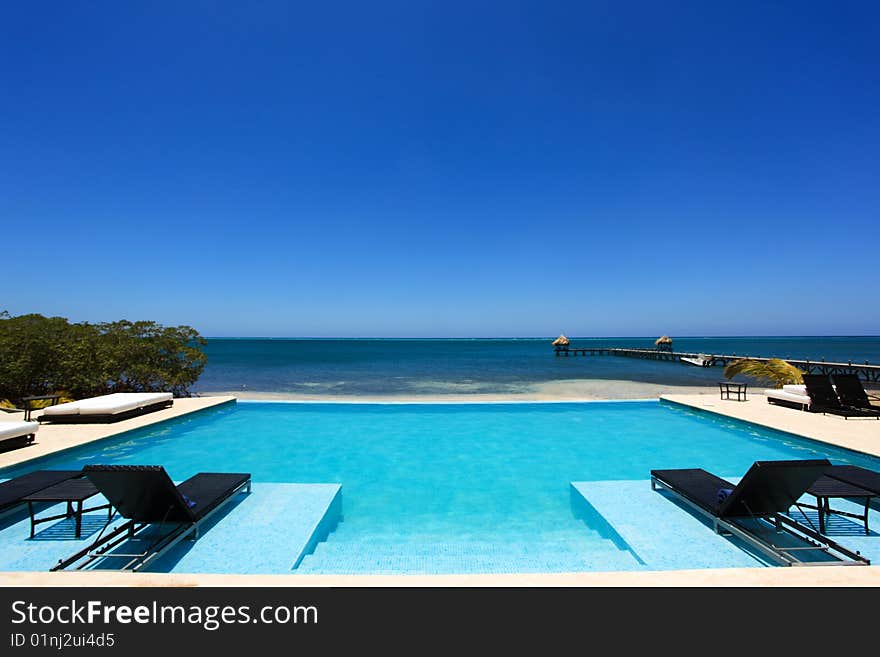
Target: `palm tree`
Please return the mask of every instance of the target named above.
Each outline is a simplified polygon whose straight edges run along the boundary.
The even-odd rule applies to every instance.
[[[730,363],[724,369],[724,376],[729,379],[739,374],[743,374],[773,385],[777,389],[786,384],[799,384],[803,383],[802,371],[782,359],[775,358],[767,361],[761,361],[750,359],[741,359]]]

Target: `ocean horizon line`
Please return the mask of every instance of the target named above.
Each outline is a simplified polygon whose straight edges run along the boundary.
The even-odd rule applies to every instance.
[[[516,340],[525,341],[552,340],[558,336],[549,335],[545,336],[464,336],[450,337],[438,336],[424,337],[402,336],[241,336],[203,336],[209,340],[249,340],[360,341],[476,341]],[[682,335],[673,335],[673,339],[793,339],[852,338],[879,338],[880,334],[836,334],[814,335],[758,334],[726,335]],[[579,336],[573,335],[567,337],[571,340],[611,340],[615,339],[630,340],[647,339],[654,340],[659,336],[653,335]]]

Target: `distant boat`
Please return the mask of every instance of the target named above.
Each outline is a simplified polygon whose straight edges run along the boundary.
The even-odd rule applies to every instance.
[[[701,354],[696,357],[681,357],[681,361],[692,365],[702,367],[706,367],[710,366],[714,358],[711,356]]]

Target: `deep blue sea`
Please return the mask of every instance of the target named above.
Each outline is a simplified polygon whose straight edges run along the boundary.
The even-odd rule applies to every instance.
[[[624,380],[669,385],[701,385],[721,378],[721,367],[701,368],[675,363],[605,356],[599,357],[556,358],[549,339],[237,339],[211,338],[207,345],[208,365],[194,390],[198,392],[225,391],[274,392],[314,395],[395,395],[483,393],[508,394],[526,391],[535,384],[572,379]],[[880,336],[868,337],[708,337],[674,338],[675,351],[684,351],[789,358],[880,363]],[[571,338],[573,346],[653,347],[654,338]]]

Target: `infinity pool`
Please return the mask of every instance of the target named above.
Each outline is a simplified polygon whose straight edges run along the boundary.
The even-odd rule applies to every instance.
[[[851,463],[879,469],[877,460],[666,403],[626,402],[504,404],[322,404],[241,402],[107,440],[0,474],[4,479],[34,468],[78,468],[87,463],[164,465],[176,481],[201,471],[252,472],[254,485],[289,483],[341,483],[344,517],[333,533],[294,572],[337,573],[553,572],[638,569],[645,566],[605,525],[593,510],[576,503],[569,482],[646,482],[652,468],[700,467],[723,476],[741,476],[755,460],[827,457],[838,463]],[[218,527],[244,510],[244,502],[219,521]]]

